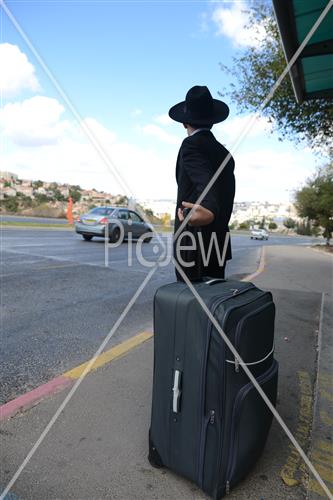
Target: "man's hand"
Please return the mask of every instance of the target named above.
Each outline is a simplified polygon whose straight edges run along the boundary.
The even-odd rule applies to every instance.
[[[186,208],[193,209],[189,221],[189,225],[194,226],[204,226],[210,224],[214,219],[214,213],[199,204],[195,204],[187,202],[182,202],[183,207]],[[179,208],[177,213],[178,217],[181,222],[184,220],[183,208]]]

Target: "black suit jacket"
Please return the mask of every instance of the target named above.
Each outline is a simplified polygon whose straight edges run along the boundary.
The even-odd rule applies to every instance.
[[[176,169],[176,178],[178,186],[177,203],[175,218],[175,233],[180,224],[177,214],[178,207],[182,207],[182,201],[195,203],[207,185],[218,168],[229,154],[228,150],[218,142],[210,130],[202,130],[184,139],[178,154]],[[201,232],[205,250],[207,252],[211,235],[215,231],[221,255],[224,245],[226,234],[229,230],[228,224],[232,213],[235,190],[234,161],[231,156],[221,173],[200,204],[213,212],[215,216],[214,221],[210,224],[194,230],[194,234]],[[183,268],[190,279],[195,279],[204,276],[220,277],[224,275],[224,271],[219,263],[215,245],[208,263],[203,263],[198,252],[181,252],[182,260],[187,261],[196,260],[196,265],[192,268]],[[230,260],[232,256],[230,238],[225,260]],[[187,245],[186,241],[184,236],[181,243]],[[179,262],[175,252],[175,259]],[[185,229],[190,230],[189,226]]]

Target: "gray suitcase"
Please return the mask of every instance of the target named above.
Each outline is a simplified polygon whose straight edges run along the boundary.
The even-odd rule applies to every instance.
[[[149,433],[149,462],[156,467],[166,467],[193,481],[205,492],[215,499],[219,499],[247,474],[263,450],[272,420],[272,414],[238,363],[190,290],[185,283],[177,282],[163,286],[157,290],[154,300],[154,362],[151,422]],[[217,320],[274,405],[276,401],[278,373],[278,363],[273,359],[275,306],[270,292],[261,290],[252,283],[215,279],[192,284]]]

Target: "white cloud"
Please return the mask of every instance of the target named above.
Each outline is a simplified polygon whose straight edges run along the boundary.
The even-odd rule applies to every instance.
[[[143,134],[152,136],[159,139],[159,140],[168,144],[175,145],[179,145],[179,147],[181,143],[181,139],[177,136],[173,134],[167,132],[157,125],[153,124],[148,124],[144,126],[143,126],[141,130],[142,130]]]
[[[20,102],[6,104],[0,112],[0,128],[5,137],[9,139],[18,146],[38,146],[56,143],[62,135],[64,131],[68,126],[68,122],[59,120],[64,110],[63,106],[55,99],[43,96],[35,96]]]
[[[229,37],[235,47],[247,46],[251,46],[255,47],[258,46],[259,42],[265,38],[266,34],[264,27],[259,24],[250,29],[246,28],[248,20],[248,14],[245,12],[249,9],[246,3],[238,2],[234,2],[230,8],[227,8],[220,6],[215,9],[212,14],[212,19],[217,27],[216,35],[221,35]]]
[[[62,120],[63,106],[55,99],[37,96],[21,103],[7,104],[1,113],[1,124],[6,140],[4,144],[2,159],[2,168],[16,173],[21,177],[49,181],[68,182],[90,188],[94,187],[114,194],[127,192],[118,175],[114,173],[114,167],[137,198],[151,198],[152,186],[155,197],[167,198],[176,194],[174,175],[174,151],[160,153],[157,148],[147,148],[121,141],[114,132],[108,129],[92,117],[84,118],[83,128],[87,127],[97,140],[105,156],[110,159],[109,167],[89,141],[79,125],[74,122]]]
[[[174,122],[169,116],[166,112],[165,114],[160,115],[156,117],[155,117],[154,121],[160,125],[165,126],[167,126],[174,123]]]
[[[238,138],[247,125],[253,118],[256,115],[252,114],[249,114],[244,116],[237,116],[233,118],[229,119],[225,121],[220,124],[214,126],[214,133],[222,139],[227,138],[229,142],[235,142]],[[265,134],[268,135],[272,128],[272,124],[265,117],[258,116],[256,120],[253,123],[247,134],[246,138],[252,138],[260,136]]]
[[[1,70],[0,75],[0,87],[2,90],[4,99],[10,98],[18,94],[23,90],[38,91],[40,88],[35,72],[35,68],[28,60],[27,56],[15,45],[7,43],[2,43],[0,46],[0,66]]]
[[[266,148],[248,152],[235,153],[236,197],[237,201],[247,200],[270,201],[289,201],[289,192],[294,189],[300,186],[306,177],[313,172],[314,168],[313,156],[301,151],[289,150],[291,151],[277,151],[273,149]]]
[[[89,117],[83,120],[84,129],[86,126],[88,129],[97,139],[102,145],[106,146],[115,142],[116,138],[116,134],[99,123],[96,119]]]

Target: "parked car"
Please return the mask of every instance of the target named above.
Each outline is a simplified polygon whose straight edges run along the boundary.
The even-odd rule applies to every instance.
[[[105,207],[96,207],[86,214],[79,216],[75,223],[75,231],[82,236],[84,240],[89,241],[94,237],[105,237],[107,224],[108,226],[109,241],[114,243],[118,241],[121,236],[121,232],[120,223],[124,230],[124,239],[128,238],[128,234],[132,232],[132,239],[140,238],[145,233],[151,233],[151,235],[143,240],[148,243],[152,237],[153,227],[144,221],[139,214],[132,210],[126,208],[112,207],[103,206]]]
[[[251,231],[251,235],[250,237],[251,239],[268,240],[269,234],[265,229],[255,229]]]

